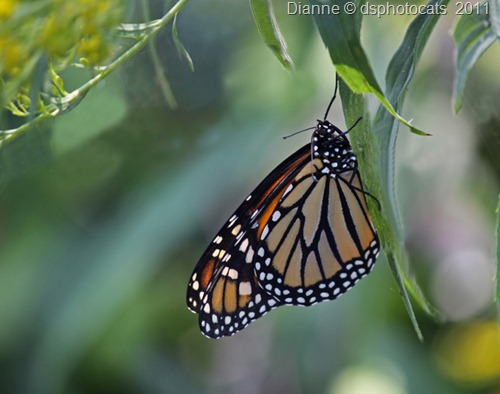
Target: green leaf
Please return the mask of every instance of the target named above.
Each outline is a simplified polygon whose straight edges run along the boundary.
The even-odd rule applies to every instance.
[[[339,75],[349,86],[352,91],[356,93],[373,93],[392,116],[410,128],[411,132],[421,135],[428,135],[426,133],[413,126],[406,120],[399,115],[381,89],[376,79],[368,59],[361,44],[360,38],[361,14],[359,10],[361,2],[360,0],[355,1],[357,12],[351,15],[342,11],[346,2],[339,0],[330,0],[326,2],[321,2],[318,0],[311,0],[312,5],[322,5],[326,3],[341,10],[338,15],[332,14],[315,14],[315,20],[323,40],[329,51],[332,60]]]
[[[394,167],[396,143],[399,124],[383,106],[379,106],[374,122],[373,128],[380,141],[380,160],[382,200],[388,226],[392,229],[391,238],[382,239],[383,245],[392,252],[392,258],[387,258],[400,288],[400,292],[404,294],[406,290],[401,287],[402,283],[424,310],[438,318],[438,313],[425,298],[413,278],[400,268],[406,266],[407,257],[403,245],[403,228],[398,206],[395,190],[395,171]],[[399,111],[402,106],[405,94],[423,50],[440,16],[436,14],[420,14],[411,23],[400,46],[390,61],[386,74],[386,94],[392,105]],[[436,2],[431,0],[428,5],[435,4],[439,7],[445,7],[449,1],[445,0]],[[414,315],[410,304],[404,300],[411,317]]]
[[[250,0],[250,2],[252,13],[260,34],[266,44],[284,67],[290,72],[293,68],[293,62],[287,50],[286,43],[282,35],[278,26],[270,0]]]
[[[340,94],[342,99],[344,116],[347,125],[351,125],[362,116],[362,120],[350,134],[351,145],[357,156],[364,189],[378,198],[384,208],[387,204],[381,191],[382,185],[377,164],[379,160],[379,143],[377,137],[371,130],[369,116],[363,95],[353,93],[342,80],[340,86]],[[387,219],[384,210],[380,210],[378,206],[373,199],[368,197],[367,202],[373,222],[376,228],[393,275],[399,289],[400,294],[407,309],[414,329],[419,339],[423,341],[423,336],[411,304],[405,284],[406,282],[397,262],[404,260],[404,250],[397,241],[393,229]]]
[[[490,21],[489,10],[487,5],[483,4],[480,9],[480,13],[475,12],[471,14],[460,16],[455,26],[452,33],[457,48],[456,59],[456,67],[453,96],[454,109],[457,114],[461,110],[465,86],[468,75],[473,66],[481,56],[491,45],[496,40],[497,35]],[[493,5],[493,11],[495,11],[495,24],[498,24],[498,7]],[[492,9],[491,5],[495,2],[491,2],[488,7]]]
[[[177,15],[173,19],[172,34],[173,40],[176,47],[181,58],[184,57],[187,61],[192,72],[193,71],[194,73],[194,65],[191,57],[179,38],[176,25]]]

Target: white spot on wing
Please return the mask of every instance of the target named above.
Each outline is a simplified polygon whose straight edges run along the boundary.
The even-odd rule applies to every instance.
[[[245,258],[246,263],[251,263],[253,262],[254,252],[253,248],[251,247],[250,247],[247,252]]]
[[[293,186],[291,183],[287,188],[283,194],[282,198],[288,194],[293,188]]]
[[[239,224],[233,228],[231,232],[232,234],[236,236],[239,233],[241,229],[241,225]]]
[[[244,253],[245,253],[249,244],[249,243],[248,239],[245,239],[241,244],[239,249]]]
[[[236,280],[238,277],[238,271],[234,269],[230,269],[228,273],[228,275],[231,279]]]
[[[250,282],[241,282],[239,285],[239,291],[240,295],[250,295],[252,292],[252,290]]]
[[[264,240],[268,234],[269,230],[268,225],[266,225],[263,230],[261,236],[260,240]]]

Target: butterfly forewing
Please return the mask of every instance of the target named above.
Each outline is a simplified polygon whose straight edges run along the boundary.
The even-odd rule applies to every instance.
[[[255,276],[254,263],[256,249],[257,233],[262,231],[259,222],[263,221],[262,216],[267,212],[266,207],[275,206],[283,193],[285,187],[310,157],[310,145],[306,145],[283,162],[270,174],[261,183],[245,200],[224,225],[205,251],[190,277],[187,292],[187,304],[190,310],[200,315],[200,327],[203,323],[202,332],[211,337],[231,335],[275,306],[276,300],[261,289]],[[246,314],[246,318],[234,319],[235,312],[221,304],[222,298],[214,297],[214,293],[219,292],[224,287],[224,298],[227,306],[232,297],[239,314]],[[246,283],[250,284],[251,294],[244,291],[249,287]],[[221,322],[232,321],[237,323],[221,324]],[[218,326],[213,325],[216,319]],[[218,328],[219,334],[214,334]]]

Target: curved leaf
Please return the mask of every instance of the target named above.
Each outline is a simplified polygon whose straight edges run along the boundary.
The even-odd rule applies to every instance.
[[[260,34],[266,44],[284,67],[290,72],[293,68],[293,62],[287,50],[286,43],[282,35],[278,26],[270,0],[250,0],[250,2],[252,13]]]
[[[194,72],[194,65],[191,57],[179,38],[177,30],[177,25],[176,23],[177,19],[177,15],[173,19],[172,34],[173,40],[178,52],[180,57],[184,57],[186,59],[191,70],[192,71]]]
[[[484,4],[481,6],[479,14],[475,12],[471,14],[460,16],[455,26],[452,33],[455,42],[457,47],[456,60],[456,71],[454,85],[453,99],[455,112],[459,112],[461,108],[466,81],[469,73],[474,65],[481,56],[491,45],[496,40],[497,35],[490,22],[489,8],[493,8],[495,12],[495,24],[498,23],[498,6],[488,6],[496,2],[492,2],[488,5]]]

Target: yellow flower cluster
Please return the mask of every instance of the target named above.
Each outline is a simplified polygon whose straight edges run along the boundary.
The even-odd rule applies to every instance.
[[[102,64],[111,54],[113,47],[113,34],[122,17],[124,0],[0,0],[0,80],[11,79],[25,71],[26,67],[33,66],[33,60],[45,55],[53,65],[63,67],[76,58],[85,58],[85,63],[92,65]]]

